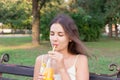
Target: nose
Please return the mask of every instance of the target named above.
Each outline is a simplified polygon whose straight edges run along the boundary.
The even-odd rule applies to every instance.
[[[57,41],[58,40],[58,36],[56,35],[55,35],[51,38],[53,38],[53,41]]]

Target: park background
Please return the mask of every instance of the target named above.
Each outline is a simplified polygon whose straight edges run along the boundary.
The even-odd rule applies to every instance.
[[[80,33],[80,37],[83,42],[84,42],[88,49],[88,51],[91,56],[89,59],[89,66],[90,72],[92,72],[100,74],[111,74],[115,72],[113,71],[109,71],[109,67],[108,66],[113,63],[118,65],[119,67],[120,63],[119,55],[120,51],[120,45],[119,32],[118,25],[120,22],[120,4],[119,6],[120,1],[118,0],[67,0],[0,0],[0,24],[1,22],[0,30],[1,28],[0,37],[0,56],[4,53],[8,53],[10,56],[9,64],[14,64],[30,66],[34,66],[35,60],[38,55],[47,53],[47,51],[51,49],[50,43],[49,40],[49,24],[52,18],[58,13],[65,13],[71,16],[75,21],[78,27]],[[32,78],[13,75],[4,74],[3,76],[13,78],[20,80],[32,80]],[[108,26],[108,32],[105,31],[105,27],[106,23]],[[4,29],[9,29],[12,31],[8,32],[4,32]]]

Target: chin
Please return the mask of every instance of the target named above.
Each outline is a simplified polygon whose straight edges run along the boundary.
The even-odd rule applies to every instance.
[[[55,50],[59,52],[64,51],[60,49],[57,49]]]
[[[59,49],[55,49],[55,51],[61,51]]]

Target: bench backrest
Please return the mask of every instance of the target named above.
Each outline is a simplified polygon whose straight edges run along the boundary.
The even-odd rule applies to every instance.
[[[0,71],[1,75],[2,73],[6,74],[10,74],[24,76],[33,77],[34,67],[26,66],[19,65],[7,64],[0,64]],[[91,73],[90,74],[90,80],[120,80],[120,78],[119,78],[113,77],[115,78],[112,77],[100,75],[95,74]],[[2,75],[0,79],[1,80],[17,80],[15,79],[2,78]]]

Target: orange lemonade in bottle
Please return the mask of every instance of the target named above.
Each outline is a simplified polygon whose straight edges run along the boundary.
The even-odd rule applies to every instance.
[[[45,76],[44,80],[55,80],[53,78],[54,72],[52,68],[47,68],[44,73],[43,75]]]
[[[45,70],[44,71],[43,75],[45,76],[44,80],[54,80],[53,75],[54,75],[54,71],[52,67],[51,66],[51,59],[49,59]]]
[[[53,78],[54,74],[54,69],[52,67],[51,60],[52,62],[51,58],[49,58],[47,64],[46,68],[44,70],[43,75],[45,76],[44,80],[54,80],[54,76]],[[53,48],[53,52],[55,50],[56,46],[54,46]]]

